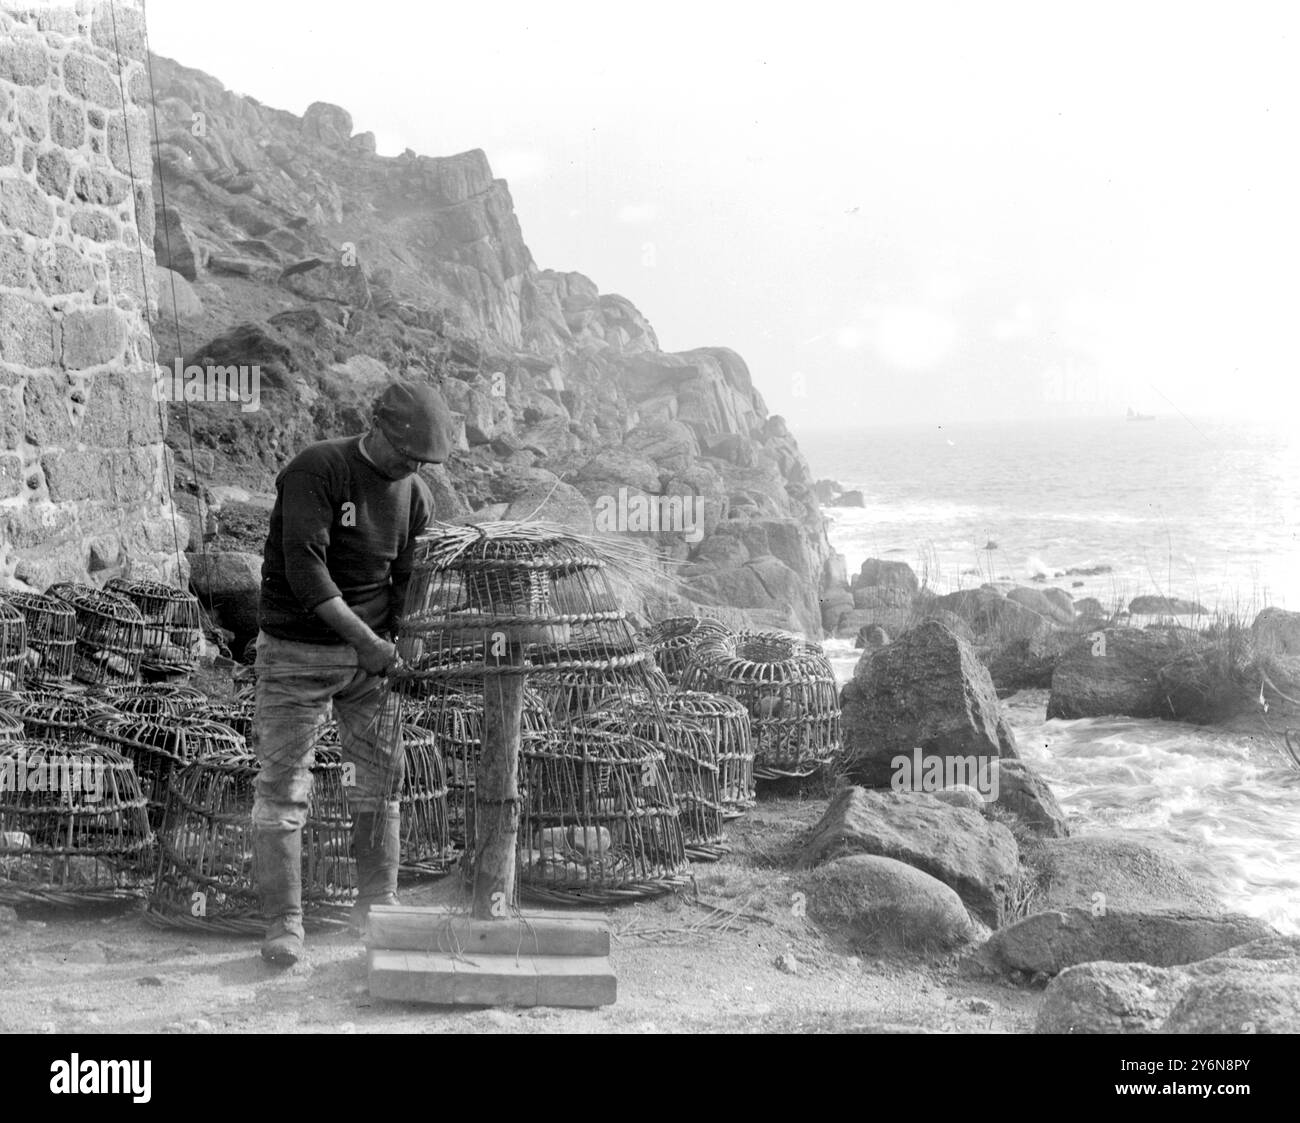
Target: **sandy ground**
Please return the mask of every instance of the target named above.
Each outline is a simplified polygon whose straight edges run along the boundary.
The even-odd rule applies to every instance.
[[[147,922],[140,902],[76,911],[22,906],[15,917],[0,910],[0,941],[5,963],[0,980],[0,1032],[152,1033],[315,1032],[325,1033],[430,1032],[1029,1032],[1040,996],[1034,991],[958,978],[954,956],[928,961],[858,956],[820,932],[793,906],[801,883],[788,864],[799,836],[820,816],[826,801],[794,796],[768,801],[728,830],[734,853],[721,862],[695,865],[695,891],[609,910],[619,1001],[598,1010],[447,1008],[372,1000],[368,992],[364,948],[342,928],[309,934],[307,959],[287,972],[262,964],[256,940],[160,929]],[[403,884],[404,904],[457,900],[462,888],[454,877]]]

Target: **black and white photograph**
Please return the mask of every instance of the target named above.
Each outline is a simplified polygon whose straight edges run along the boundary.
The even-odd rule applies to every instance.
[[[190,1036],[537,1035],[874,1035],[896,1057],[954,1057],[986,1040],[1086,1037],[1108,1052],[1073,1054],[1097,1101],[1263,1095],[1265,1035],[1300,1033],[1300,360],[1300,9],[1287,3],[865,3],[451,4],[438,0],[0,0],[0,1035],[30,1038],[34,1090],[164,1104],[162,1080],[204,1068]],[[1060,1097],[1071,1087],[1044,1067],[1030,1077]],[[971,1072],[997,1072],[1000,1043]]]

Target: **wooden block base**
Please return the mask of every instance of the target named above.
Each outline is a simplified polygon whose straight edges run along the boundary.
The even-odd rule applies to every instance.
[[[481,954],[462,956],[372,948],[369,953],[370,994],[375,998],[446,1005],[598,1007],[616,1002],[617,980],[607,958],[598,956],[525,956]]]
[[[607,957],[610,952],[610,929],[607,920],[599,914],[578,914],[539,911],[492,920],[479,920],[464,914],[438,908],[398,906],[374,906],[368,915],[366,943],[370,948],[474,956],[478,955]]]

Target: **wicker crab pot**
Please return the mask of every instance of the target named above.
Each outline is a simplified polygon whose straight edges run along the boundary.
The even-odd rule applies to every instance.
[[[182,712],[185,717],[221,723],[235,730],[244,741],[247,747],[252,747],[255,704],[251,699],[239,699],[217,700],[206,698],[197,703],[189,702]]]
[[[682,616],[670,618],[655,623],[644,633],[643,641],[652,652],[659,668],[671,684],[678,686],[696,650],[702,643],[731,634],[725,624],[711,618]]]
[[[473,838],[472,807],[475,778],[482,749],[484,718],[484,699],[481,691],[473,689],[473,684],[460,680],[457,685],[438,689],[417,700],[407,701],[405,719],[410,726],[426,731],[432,735],[445,767],[447,788],[447,817],[450,843],[458,850],[464,851],[467,838]],[[541,695],[525,688],[521,713],[521,729],[525,732],[540,732],[548,728],[550,723],[549,711]]]
[[[462,730],[437,730],[443,736],[466,732],[464,795],[468,865],[474,874],[473,916],[487,920],[502,900],[514,906],[517,882],[523,893],[558,903],[628,899],[673,890],[689,879],[678,812],[662,750],[651,744],[579,727],[575,717],[597,703],[665,689],[650,652],[634,642],[624,609],[617,602],[609,571],[634,567],[637,554],[621,543],[585,539],[556,527],[498,522],[476,526],[439,526],[419,539],[397,644],[407,665],[397,673],[403,690],[432,696],[462,683],[483,699],[481,726],[473,707],[461,707]],[[525,727],[525,679],[547,700],[551,720],[542,732]],[[570,833],[592,843],[580,856],[558,842]]]
[[[85,695],[76,696],[53,692],[28,691],[10,698],[0,699],[0,706],[22,721],[28,739],[70,742],[99,740],[94,727],[101,721],[116,716],[117,712],[101,700]]]
[[[209,696],[202,691],[192,686],[180,684],[159,682],[157,683],[140,683],[120,684],[102,688],[96,695],[116,708],[122,709],[124,703],[132,699],[141,698],[162,698],[174,701],[183,706],[195,706],[209,701]]]
[[[52,586],[46,591],[67,603],[76,615],[76,631],[72,673],[75,680],[93,686],[135,682],[138,678],[144,649],[144,619],[138,608],[128,599],[120,594],[83,585],[67,583]]]
[[[140,611],[143,621],[141,670],[154,677],[189,675],[197,665],[202,643],[201,610],[197,597],[187,591],[159,582],[135,580],[113,579],[104,588],[130,600]]]
[[[20,690],[24,683],[28,666],[27,627],[25,615],[15,607],[0,599],[0,690]]]
[[[731,851],[724,838],[724,812],[720,795],[720,773],[709,728],[669,709],[660,698],[644,697],[601,707],[588,716],[584,724],[615,734],[639,739],[662,750],[677,803],[686,856],[693,861],[714,861]]]
[[[147,803],[151,825],[156,829],[161,825],[168,790],[175,772],[194,760],[208,755],[241,751],[245,748],[243,738],[228,726],[183,715],[165,714],[160,716],[123,715],[102,717],[90,720],[89,727],[98,739],[111,746],[134,763]]]
[[[0,595],[0,600],[23,614],[26,625],[25,681],[30,684],[71,681],[72,675],[76,629],[75,612],[63,600],[47,594],[11,592]]]
[[[135,874],[152,844],[144,800],[132,763],[112,750],[90,742],[39,741],[27,739],[0,742],[0,904],[36,903],[73,905],[137,895]]]
[[[703,692],[678,689],[661,701],[669,720],[682,720],[706,728],[710,759],[717,765],[719,772],[719,798],[725,819],[734,819],[755,807],[754,751],[749,713],[736,699]]]
[[[164,926],[260,936],[264,930],[254,868],[252,813],[258,764],[252,752],[220,751],[198,758],[176,771],[167,790],[162,825],[158,835],[160,857],[148,908],[149,919]],[[342,763],[336,750],[318,747],[313,772],[313,792],[303,836],[302,900],[308,923],[341,921],[333,906],[349,904],[356,891],[356,874],[350,851],[352,823],[344,792]]]
[[[437,735],[416,725],[406,724],[403,729],[404,774],[399,797],[401,809],[401,867],[409,872],[443,873],[459,854],[449,836],[447,775]]]
[[[821,649],[794,636],[778,632],[743,632],[702,643],[683,678],[682,689],[708,692],[735,699],[749,713],[754,749],[754,776],[761,781],[812,775],[832,760],[840,749],[840,711],[834,674]]]
[[[22,740],[25,735],[25,727],[21,719],[12,714],[8,710],[0,709],[0,741],[13,741]]]

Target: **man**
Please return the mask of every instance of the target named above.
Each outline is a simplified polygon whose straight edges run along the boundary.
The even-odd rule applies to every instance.
[[[383,679],[398,657],[391,637],[410,576],[415,539],[433,513],[432,493],[416,473],[421,464],[440,464],[448,454],[451,417],[443,398],[429,386],[399,382],[386,388],[375,403],[372,426],[365,435],[318,442],[300,452],[276,478],[277,494],[264,553],[257,646],[254,739],[259,765],[252,821],[258,883],[268,927],[261,954],[272,963],[291,965],[301,957],[303,946],[301,891],[302,838],[311,790],[315,739],[332,706],[338,722],[347,793],[354,820],[353,845],[359,885],[352,926],[359,932],[371,905],[395,903],[400,840],[400,811],[397,796],[402,774],[399,703]]]

